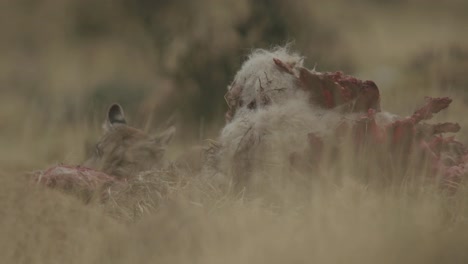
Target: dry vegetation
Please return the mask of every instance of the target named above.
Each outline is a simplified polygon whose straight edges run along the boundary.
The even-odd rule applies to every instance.
[[[376,181],[383,175],[378,167],[363,158],[353,162],[345,155],[338,159],[325,159],[318,169],[307,174],[314,181],[302,181],[296,172],[272,170],[271,178],[281,180],[253,193],[227,186],[221,186],[176,167],[165,168],[134,178],[130,185],[114,186],[120,195],[109,195],[103,205],[94,196],[84,201],[62,192],[30,185],[29,172],[61,163],[78,164],[84,161],[89,146],[99,138],[103,114],[110,103],[117,101],[123,105],[132,124],[149,132],[159,130],[170,114],[177,116],[178,134],[168,151],[169,157],[178,156],[203,139],[216,137],[223,126],[226,108],[223,96],[245,56],[255,47],[268,47],[295,39],[295,48],[305,55],[311,69],[316,63],[318,70],[341,70],[362,78],[374,80],[381,90],[383,108],[397,114],[413,113],[418,98],[448,96],[455,99],[450,108],[436,116],[436,120],[460,122],[462,129],[457,138],[467,144],[468,39],[465,35],[468,7],[465,1],[379,1],[375,0],[318,2],[253,1],[133,1],[23,0],[0,2],[0,169],[0,263],[411,263],[468,263],[468,188],[462,184],[455,194],[443,192],[436,186],[419,181],[420,171],[415,170],[394,176],[402,180],[383,186],[362,183],[362,168]]]

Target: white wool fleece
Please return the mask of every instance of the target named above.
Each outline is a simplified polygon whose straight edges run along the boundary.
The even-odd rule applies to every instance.
[[[248,109],[248,105],[256,100],[257,107],[262,108],[260,97],[263,95],[267,96],[273,104],[283,102],[292,96],[298,89],[297,79],[291,74],[286,72],[276,65],[273,59],[278,59],[290,67],[298,75],[298,68],[303,66],[303,57],[295,53],[290,52],[287,48],[277,48],[271,51],[259,49],[252,52],[237,73],[232,84],[228,88],[229,91],[235,87],[242,87],[240,98],[243,104],[235,115],[241,115]]]
[[[222,145],[221,155],[221,167],[243,165],[241,164],[231,164],[236,154],[244,152],[252,159],[256,159],[253,163],[258,165],[267,164],[284,164],[288,161],[289,155],[295,152],[302,152],[308,148],[308,139],[307,134],[312,133],[326,141],[334,141],[334,134],[339,126],[344,123],[350,124],[359,118],[362,114],[350,114],[344,115],[335,111],[325,110],[311,106],[308,102],[307,97],[298,95],[294,98],[292,98],[280,105],[271,105],[236,118],[224,127],[222,131],[219,139]]]
[[[303,58],[298,54],[289,52],[288,48],[278,48],[272,51],[257,50],[252,53],[236,75],[232,84],[228,89],[236,89],[241,91],[240,98],[243,102],[237,110],[233,118],[223,129],[219,138],[221,146],[217,156],[218,169],[229,174],[234,171],[247,174],[254,171],[260,171],[265,172],[269,168],[277,171],[289,165],[290,158],[292,153],[302,153],[311,147],[308,143],[308,134],[312,133],[328,145],[339,144],[335,137],[340,125],[345,124],[349,127],[367,113],[352,113],[344,114],[338,110],[325,109],[310,104],[308,93],[299,88],[296,76],[300,75],[296,72],[303,66]],[[379,125],[383,125],[393,122],[397,117],[387,113],[376,113],[376,120]],[[281,60],[291,70],[292,74],[275,64],[274,58]],[[270,101],[266,104],[257,104],[261,99],[262,93],[267,95]],[[257,101],[256,108],[249,108],[248,104],[253,101]]]

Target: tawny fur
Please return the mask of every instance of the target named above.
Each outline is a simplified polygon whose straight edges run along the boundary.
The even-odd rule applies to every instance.
[[[83,163],[84,166],[99,170],[116,177],[121,178],[130,178],[137,175],[140,172],[149,170],[161,167],[164,162],[164,154],[167,146],[170,142],[175,131],[175,127],[170,127],[161,134],[150,135],[140,130],[127,125],[121,107],[117,105],[113,105],[109,110],[107,119],[104,124],[104,134],[96,145],[93,153],[89,159]]]

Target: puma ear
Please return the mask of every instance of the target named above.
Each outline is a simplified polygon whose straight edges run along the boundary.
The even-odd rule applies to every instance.
[[[108,130],[112,129],[113,126],[117,124],[124,124],[128,123],[126,122],[124,113],[123,109],[119,104],[115,103],[110,106],[108,110],[106,120],[104,124],[103,123],[104,130],[108,131]]]
[[[171,142],[176,131],[175,125],[170,127],[165,130],[165,131],[160,134],[159,134],[152,138],[154,142],[162,146],[166,146],[167,145]]]

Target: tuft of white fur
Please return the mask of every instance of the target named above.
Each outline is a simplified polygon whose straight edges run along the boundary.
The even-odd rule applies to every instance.
[[[377,125],[381,126],[382,127],[390,124],[395,122],[395,121],[403,119],[403,117],[387,112],[378,112],[380,113],[376,113],[375,118]]]
[[[307,134],[312,133],[325,141],[335,142],[334,137],[339,126],[345,123],[350,124],[359,118],[361,114],[350,114],[344,115],[336,111],[325,110],[310,105],[306,96],[298,95],[280,104],[273,104],[245,115],[239,116],[226,125],[222,131],[219,139],[222,145],[219,163],[221,170],[230,173],[236,169],[242,173],[249,174],[249,170],[268,174],[268,168],[278,171],[289,168],[289,158],[292,153],[304,153],[309,147]]]
[[[251,179],[253,175],[260,175],[264,178],[276,174],[289,167],[290,158],[292,153],[304,153],[312,147],[308,143],[308,134],[312,133],[328,145],[337,144],[336,133],[341,125],[345,124],[349,127],[366,113],[358,113],[344,114],[336,110],[323,109],[318,106],[311,105],[308,95],[298,85],[297,78],[299,69],[303,66],[303,57],[284,48],[278,48],[271,51],[263,50],[256,50],[251,54],[236,75],[233,82],[228,88],[234,95],[238,96],[242,103],[238,105],[234,117],[222,130],[219,139],[221,145],[217,155],[217,165],[219,170],[232,176]],[[380,126],[393,122],[397,117],[387,113],[376,113],[376,121]],[[286,71],[274,63],[274,59],[280,59],[293,73]],[[268,98],[268,102],[261,105],[262,99],[265,94]],[[256,102],[255,107],[247,107],[252,102]]]
[[[256,100],[258,107],[262,107],[260,96],[267,96],[273,104],[281,103],[285,101],[296,93],[298,86],[296,78],[292,75],[284,71],[274,63],[274,59],[278,59],[290,66],[292,70],[298,74],[298,68],[303,66],[303,57],[296,53],[290,52],[287,47],[284,48],[277,48],[271,51],[261,49],[253,51],[249,56],[235,76],[233,83],[228,88],[228,92],[237,87],[241,87],[242,91],[240,95],[243,104],[238,110],[236,115],[242,115],[249,111],[248,105]]]

